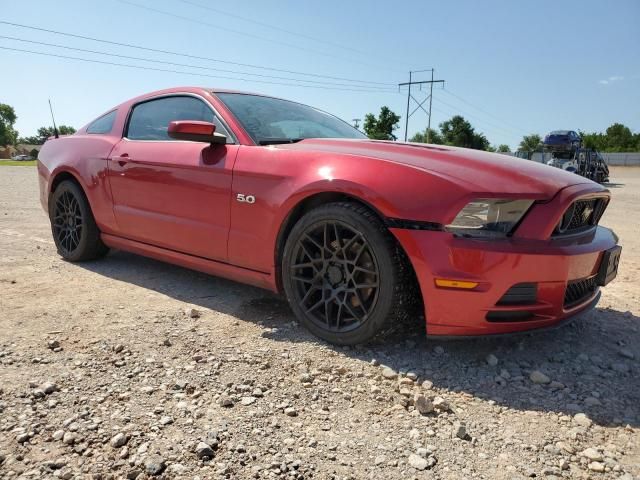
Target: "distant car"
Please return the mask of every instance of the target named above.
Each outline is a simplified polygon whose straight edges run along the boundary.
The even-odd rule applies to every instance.
[[[570,130],[557,130],[551,132],[544,137],[543,146],[546,151],[555,152],[567,152],[572,153],[582,145],[582,138],[577,132]]]
[[[37,157],[41,200],[50,217],[54,241],[60,254],[69,261],[84,261],[104,256],[110,248],[121,249],[284,293],[300,322],[319,337],[337,344],[360,344],[397,323],[417,307],[423,312],[427,334],[444,336],[498,334],[553,326],[597,304],[601,288],[615,277],[620,253],[615,234],[598,223],[612,195],[604,187],[571,173],[529,161],[505,159],[504,155],[446,146],[371,140],[348,124],[315,108],[268,96],[204,88],[180,87],[143,95],[111,109],[74,134],[47,140]]]
[[[13,157],[12,156],[12,160],[19,161],[24,161],[33,160],[33,157],[29,155],[24,155],[24,154],[22,155],[17,155]]]

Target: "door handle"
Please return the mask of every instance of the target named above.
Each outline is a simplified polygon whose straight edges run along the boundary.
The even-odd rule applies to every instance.
[[[127,153],[124,153],[119,156],[115,157],[113,157],[113,160],[117,162],[121,167],[125,166],[131,159]]]

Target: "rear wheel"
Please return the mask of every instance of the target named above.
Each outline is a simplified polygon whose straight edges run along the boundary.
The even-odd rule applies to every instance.
[[[375,214],[365,207],[354,203],[331,203],[317,208],[304,215],[293,228],[286,242],[282,264],[282,271],[284,288],[291,307],[301,323],[317,336],[335,344],[350,345],[366,342],[385,329],[394,325],[401,317],[407,304],[407,294],[412,291],[406,260],[395,240]]]
[[[52,195],[49,204],[49,213],[54,241],[60,255],[67,260],[75,262],[90,260],[104,256],[109,250],[100,238],[100,232],[96,224],[88,202],[81,188],[73,181],[65,180],[58,185]]]

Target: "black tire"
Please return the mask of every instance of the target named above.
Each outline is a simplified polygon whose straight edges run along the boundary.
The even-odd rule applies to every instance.
[[[100,232],[97,226],[89,204],[83,190],[74,182],[66,179],[58,185],[53,193],[49,202],[49,214],[54,241],[60,255],[67,260],[73,262],[87,261],[103,257],[109,250],[100,237]]]
[[[360,204],[344,202],[323,205],[307,213],[296,223],[286,241],[282,259],[282,276],[285,293],[293,311],[301,323],[315,335],[331,343],[341,345],[364,344],[380,333],[393,327],[406,317],[407,309],[415,292],[414,275],[402,250],[375,213]]]

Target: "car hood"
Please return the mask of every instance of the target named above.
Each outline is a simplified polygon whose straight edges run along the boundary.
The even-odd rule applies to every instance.
[[[447,146],[354,139],[306,139],[296,143],[277,145],[279,149],[322,152],[341,155],[370,158],[397,163],[445,177],[464,183],[466,187],[476,192],[519,194],[532,194],[539,198],[544,197],[552,198],[560,189],[573,185],[585,183],[592,184],[590,180],[572,173],[553,167],[507,155]]]

